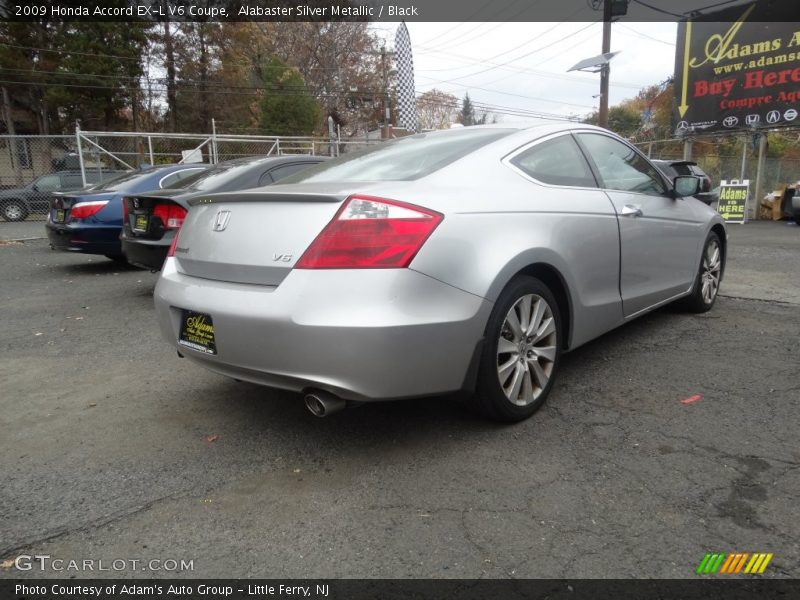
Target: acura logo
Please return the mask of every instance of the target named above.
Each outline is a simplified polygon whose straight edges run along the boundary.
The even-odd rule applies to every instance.
[[[221,210],[216,214],[213,226],[213,231],[221,231],[225,230],[229,222],[230,218],[231,212],[227,210]]]

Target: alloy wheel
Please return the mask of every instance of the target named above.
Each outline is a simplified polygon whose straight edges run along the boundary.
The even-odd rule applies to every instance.
[[[519,298],[509,310],[502,325],[497,348],[497,373],[500,385],[509,401],[518,406],[526,406],[536,401],[546,388],[552,374],[557,353],[557,337],[556,322],[552,309],[545,299],[535,294],[529,294]]]
[[[721,251],[719,243],[716,239],[712,239],[708,243],[704,254],[701,272],[701,289],[703,301],[709,305],[715,298],[719,288],[721,269]]]

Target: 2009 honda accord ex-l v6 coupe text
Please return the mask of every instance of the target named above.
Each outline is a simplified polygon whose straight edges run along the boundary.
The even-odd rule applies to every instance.
[[[541,406],[552,387],[562,354],[662,304],[678,301],[691,312],[708,311],[714,303],[723,273],[727,237],[723,221],[712,209],[692,197],[698,189],[698,178],[682,175],[670,181],[630,144],[605,130],[584,125],[536,124],[517,128],[504,125],[459,128],[411,136],[317,165],[268,188],[195,198],[164,265],[154,296],[161,331],[182,355],[213,371],[241,380],[305,393],[306,404],[317,416],[331,413],[352,402],[395,399],[465,390],[464,398],[483,414],[510,422],[528,417]]]

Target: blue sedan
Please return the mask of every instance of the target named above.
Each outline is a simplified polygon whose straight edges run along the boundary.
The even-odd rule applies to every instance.
[[[181,164],[133,171],[73,195],[69,194],[60,195],[52,201],[46,225],[47,232],[51,247],[58,250],[104,255],[111,259],[124,261],[119,238],[123,223],[122,197],[128,194],[138,194],[169,187],[179,186],[181,181],[206,169],[208,165],[190,164]]]

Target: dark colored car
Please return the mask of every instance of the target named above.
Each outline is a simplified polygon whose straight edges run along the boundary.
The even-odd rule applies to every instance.
[[[32,213],[46,214],[55,193],[60,192],[78,190],[85,187],[80,171],[61,171],[41,176],[22,188],[0,190],[0,215],[6,221],[23,221]],[[86,180],[88,185],[96,184],[102,181],[118,176],[121,171],[105,170],[86,170]]]
[[[169,248],[189,209],[190,200],[209,193],[236,191],[269,185],[285,177],[327,159],[327,157],[297,155],[276,157],[249,157],[224,162],[184,182],[180,188],[164,190],[140,195],[134,195],[123,197],[124,224],[121,236],[122,250],[129,263],[152,270],[160,270],[166,258]]]
[[[795,189],[791,190],[787,190],[787,195],[788,197],[785,204],[785,210],[794,220],[796,224],[800,226],[800,189]]]
[[[182,180],[207,169],[209,165],[195,164],[181,164],[133,171],[102,183],[74,195],[66,194],[55,196],[51,202],[46,228],[51,247],[58,250],[104,255],[115,260],[123,260],[119,237],[122,226],[122,197],[126,194],[135,194],[177,185]]]
[[[700,178],[700,186],[699,191],[694,197],[708,205],[710,205],[715,199],[712,193],[712,184],[711,179],[694,161],[682,160],[651,160],[671,181],[678,176],[692,175]]]

